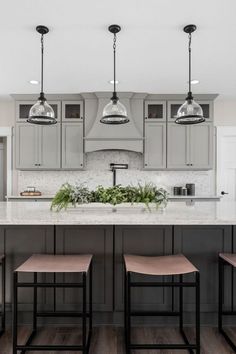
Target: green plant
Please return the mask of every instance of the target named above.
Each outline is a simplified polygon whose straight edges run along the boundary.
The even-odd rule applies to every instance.
[[[55,209],[59,211],[64,208],[65,210],[69,204],[76,206],[76,204],[83,204],[96,202],[101,203],[108,203],[114,205],[122,203],[144,203],[149,210],[149,204],[154,203],[158,207],[161,205],[166,205],[168,200],[168,193],[162,188],[157,188],[154,184],[150,183],[144,185],[138,184],[138,186],[126,186],[126,187],[119,185],[107,188],[102,186],[98,186],[94,191],[89,191],[88,188],[83,185],[79,185],[73,186],[67,183],[65,183],[57,193],[54,198],[51,205],[51,209]]]
[[[81,184],[82,185],[77,185],[73,186],[68,183],[65,183],[56,194],[51,204],[51,209],[55,209],[54,208],[58,211],[62,209],[66,209],[70,203],[71,204],[76,207],[76,204],[84,204],[92,202],[92,197],[91,193],[88,189],[88,188]]]

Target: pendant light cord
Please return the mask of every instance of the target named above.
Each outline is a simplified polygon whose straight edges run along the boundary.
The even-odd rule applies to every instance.
[[[44,36],[42,33],[41,38],[41,92],[42,96],[44,96],[43,93],[43,87],[44,81],[43,83],[44,78],[43,74],[44,76]]]
[[[191,88],[191,72],[192,68],[191,59],[191,50],[192,52],[191,48],[192,36],[190,32],[189,35],[189,41],[188,45],[189,59],[189,83],[188,81],[189,87],[187,99],[190,101],[194,100],[193,99]]]
[[[188,48],[189,54],[189,92],[191,92],[191,43],[192,37],[190,32],[189,37],[189,44]]]
[[[114,79],[114,83],[113,98],[112,96],[113,102],[118,100],[118,98],[116,92],[116,39],[117,41],[116,33],[114,33],[113,44],[113,58],[114,70],[113,75]]]

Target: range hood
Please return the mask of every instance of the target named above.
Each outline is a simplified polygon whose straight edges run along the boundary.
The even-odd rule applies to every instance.
[[[107,125],[100,122],[105,105],[110,101],[111,92],[98,92],[96,93],[86,94],[82,94],[85,101],[85,152],[89,152],[101,150],[110,150],[114,149],[119,150],[128,150],[143,153],[143,100],[146,94],[125,93],[119,93],[119,97],[122,104],[124,104],[127,110],[128,117],[130,120],[127,124],[117,125]]]

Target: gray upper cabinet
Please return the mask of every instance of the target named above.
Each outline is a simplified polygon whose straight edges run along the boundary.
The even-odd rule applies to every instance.
[[[83,169],[83,122],[79,123],[63,123],[62,126],[62,168],[67,169]]]
[[[16,147],[16,168],[21,169],[55,169],[60,168],[60,125],[46,126],[37,126],[27,123],[23,124],[16,124]]]
[[[145,120],[151,122],[165,122],[166,120],[166,101],[155,101],[149,100],[151,101],[145,101],[144,107],[145,113]]]
[[[39,164],[38,168],[41,169],[56,169],[60,168],[60,145],[61,135],[60,126],[61,125],[57,124],[55,125],[47,126],[43,126],[39,127],[38,151],[39,160]]]
[[[167,117],[168,121],[172,121],[174,122],[179,108],[184,102],[185,101],[168,101],[167,106]],[[204,117],[205,117],[207,123],[213,121],[213,102],[211,101],[206,101],[202,100],[202,101],[197,100],[197,104],[198,102],[202,108]]]
[[[213,169],[213,127],[211,123],[201,123],[203,124],[189,126],[177,125],[174,123],[168,123],[167,144],[167,168],[172,169]]]
[[[190,163],[192,168],[205,169],[209,169],[213,168],[213,125],[204,123],[205,124],[194,125],[190,127]]]
[[[37,151],[38,131],[37,126],[27,123],[23,124],[16,124],[15,138],[16,168],[21,169],[26,169],[37,168],[37,164],[39,163],[38,158]]]
[[[174,169],[181,169],[185,168],[185,169],[189,168],[190,161],[189,160],[189,131],[188,126],[180,125],[173,123],[169,123],[167,129],[167,168]]]
[[[166,168],[166,123],[152,123],[145,121],[145,129],[144,152],[144,169],[162,169]]]
[[[62,101],[62,122],[81,122],[83,119],[84,112],[83,101]]]
[[[17,101],[15,102],[16,118],[16,122],[19,123],[24,123],[27,121],[29,114],[30,108],[37,102],[35,101]],[[59,101],[48,101],[49,105],[50,104],[53,109],[55,114],[55,118],[59,121],[60,121],[61,115],[61,102]]]

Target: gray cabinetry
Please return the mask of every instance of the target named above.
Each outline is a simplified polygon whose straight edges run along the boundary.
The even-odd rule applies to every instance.
[[[56,253],[61,254],[92,254],[94,258],[93,289],[94,297],[93,295],[94,309],[96,311],[112,311],[113,287],[113,239],[112,226],[62,226],[57,228]],[[81,290],[72,289],[62,290],[59,289],[57,293],[58,305],[62,305],[73,310],[81,303]],[[72,276],[68,275],[63,279],[66,281],[72,280],[77,281]]]
[[[188,126],[178,125],[174,123],[168,123],[167,134],[167,168],[172,169],[211,169],[213,166],[213,125],[210,123],[203,123],[198,125]]]
[[[166,168],[166,123],[153,123],[145,121],[145,129],[144,152],[144,169],[162,169]]]
[[[207,124],[206,122],[202,124],[196,125],[189,127],[190,131],[190,142],[189,140],[190,148],[190,161],[191,167],[201,169],[208,169],[213,168],[213,126],[211,123]]]
[[[63,123],[62,126],[62,169],[82,169],[83,167],[83,122],[79,123]]]
[[[145,109],[145,120],[150,122],[151,121],[159,123],[160,122],[165,122],[166,120],[166,101],[151,100],[149,101],[145,101],[145,105],[144,103]]]
[[[232,242],[232,226],[176,226],[174,229],[174,253],[183,253],[199,269],[201,278],[201,312],[217,312],[218,306],[218,252],[231,252]],[[185,311],[194,311],[195,302],[194,295],[194,291],[191,289],[184,289],[185,297],[184,296],[185,305]],[[224,297],[225,304],[229,304],[229,290]],[[191,275],[187,275],[185,279],[190,279]]]
[[[26,123],[24,124],[16,124],[15,137],[15,148],[16,164],[16,168],[23,169],[27,169],[36,168],[38,163],[39,163],[38,158],[37,149],[38,151],[38,143],[37,145],[38,137],[38,131],[37,126]]]
[[[114,276],[115,282],[115,310],[120,312],[123,308],[123,254],[133,254],[153,256],[160,255],[171,254],[172,250],[172,226],[116,226],[115,231],[115,272]],[[170,309],[171,304],[170,297],[170,289],[154,288],[150,289],[141,288],[132,290],[132,302],[137,309],[148,309],[165,310]],[[133,276],[137,281],[140,279],[148,281],[151,277],[145,277],[138,275]]]
[[[60,142],[61,136],[60,129],[60,125],[46,126],[40,126],[32,125],[28,123],[16,123],[16,144],[15,148],[16,154],[16,168],[21,169],[55,169],[60,168]]]
[[[62,101],[62,122],[79,122],[83,119],[84,111],[83,105],[83,101]]]
[[[15,143],[16,168],[23,170],[40,170],[75,169],[83,169],[83,113],[84,111],[83,100],[74,100],[65,101],[54,101],[50,100],[49,102],[54,110],[57,120],[57,124],[52,126],[38,126],[27,123],[28,114],[30,109],[35,102],[30,100],[26,101],[16,100],[16,107]],[[61,112],[61,105],[62,107],[62,115]]]
[[[181,125],[178,125],[174,123],[169,123],[167,127],[167,167],[171,169],[178,169],[182,168],[187,169],[190,163],[189,160],[189,127]]]

